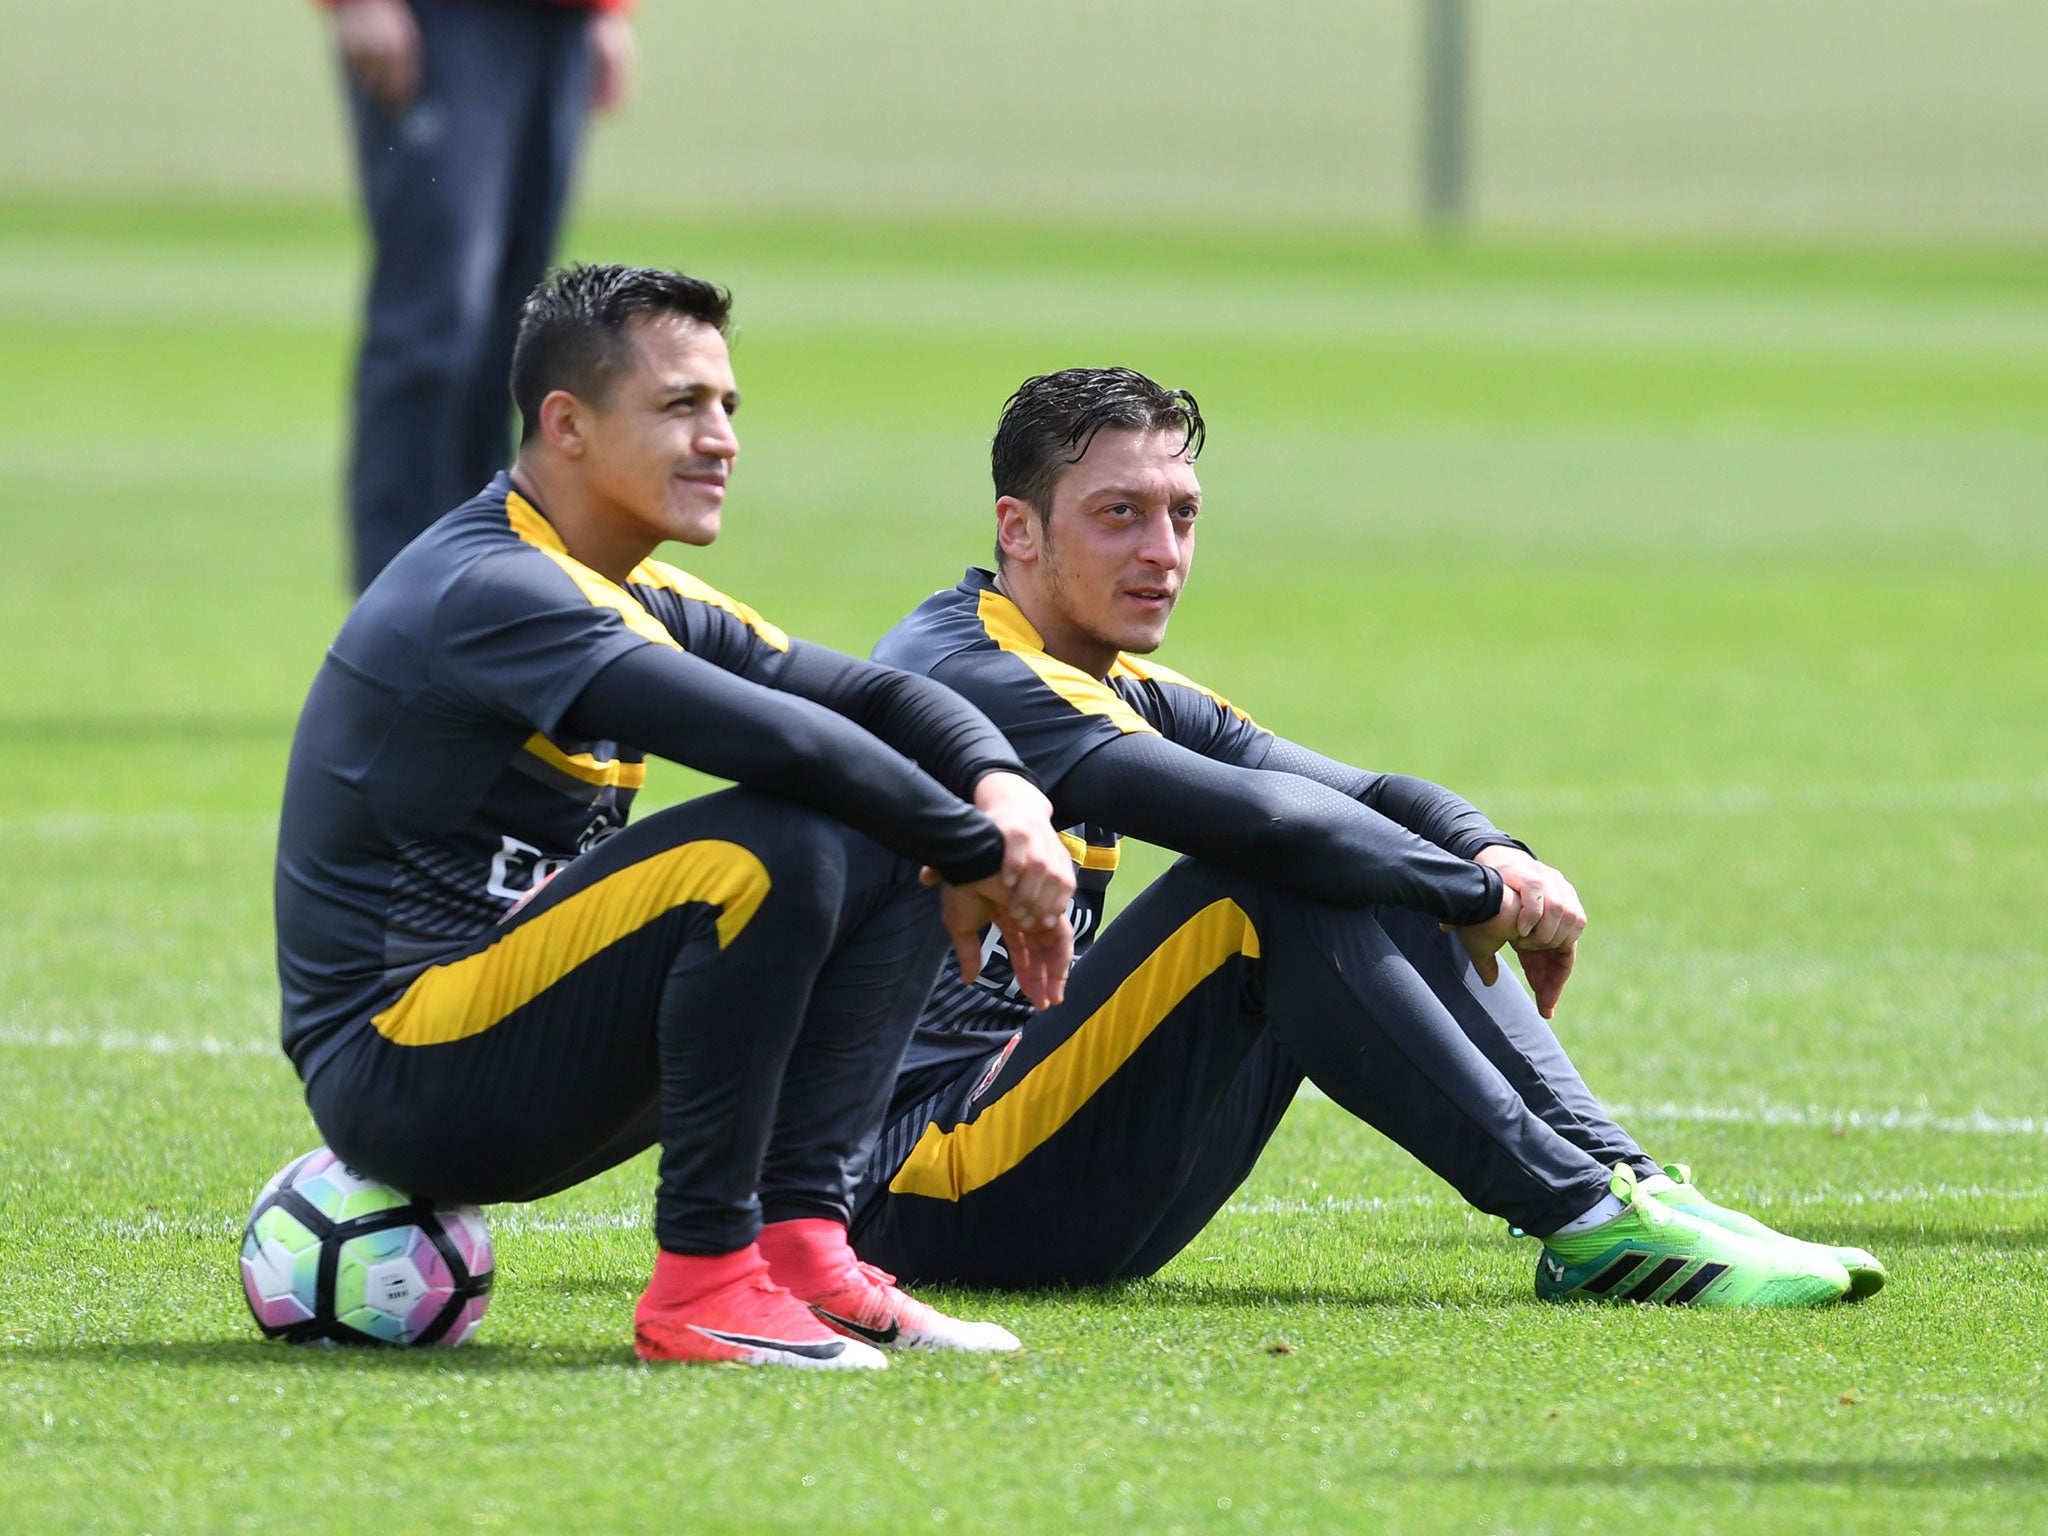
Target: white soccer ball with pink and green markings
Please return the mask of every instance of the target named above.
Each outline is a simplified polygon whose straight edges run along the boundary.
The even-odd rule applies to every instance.
[[[486,1308],[494,1274],[491,1239],[484,1218],[474,1207],[428,1205],[354,1171],[324,1146],[296,1159],[265,1185],[245,1226],[240,1261],[245,1297],[265,1337],[318,1344],[457,1345],[474,1336]]]

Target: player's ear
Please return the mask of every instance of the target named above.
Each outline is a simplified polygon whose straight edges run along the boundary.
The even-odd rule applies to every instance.
[[[1037,558],[1042,545],[1042,529],[1038,512],[1031,504],[1018,497],[1004,495],[996,502],[997,530],[997,543],[1005,562],[1033,563]]]
[[[581,457],[585,448],[586,406],[570,391],[557,389],[548,393],[540,403],[539,417],[542,436],[552,448],[568,457]]]

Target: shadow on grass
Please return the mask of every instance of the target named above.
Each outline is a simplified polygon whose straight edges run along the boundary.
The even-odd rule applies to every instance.
[[[1721,1487],[1783,1486],[1861,1490],[1876,1488],[1953,1488],[1959,1484],[2039,1486],[2048,1475],[2048,1456],[2026,1454],[2014,1456],[1953,1456],[1934,1461],[1887,1459],[1828,1461],[1788,1460],[1719,1465],[1671,1465],[1630,1460],[1624,1469],[1602,1463],[1573,1466],[1548,1463],[1527,1466],[1493,1465],[1464,1467],[1432,1474],[1439,1477],[1550,1489],[1588,1487],[1607,1491],[1623,1478],[1632,1487],[1709,1490]]]
[[[1491,1305],[1514,1299],[1507,1296],[1463,1295],[1447,1300],[1443,1287],[1420,1286],[1405,1291],[1289,1282],[1207,1284],[1198,1279],[1156,1278],[1094,1285],[1078,1285],[1016,1290],[944,1286],[914,1287],[916,1295],[944,1306],[950,1301],[986,1301],[989,1306],[1080,1303],[1120,1307],[1199,1307],[1247,1310],[1296,1305],[1340,1306],[1359,1309]]]
[[[623,1338],[615,1343],[578,1343],[539,1347],[475,1342],[457,1350],[368,1347],[308,1347],[261,1340],[201,1340],[0,1346],[0,1362],[45,1364],[72,1367],[157,1367],[215,1369],[224,1366],[245,1366],[255,1369],[294,1366],[348,1374],[458,1370],[466,1373],[535,1374],[637,1366],[629,1341]]]

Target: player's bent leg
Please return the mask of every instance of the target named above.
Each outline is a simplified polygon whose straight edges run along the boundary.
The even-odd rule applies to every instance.
[[[1217,873],[1186,860],[1136,898],[1075,965],[1061,1006],[1031,1015],[993,1074],[994,1061],[971,1063],[953,1087],[892,1126],[884,1140],[902,1152],[875,1175],[878,1186],[855,1216],[854,1245],[862,1259],[914,1279],[1008,1288],[1101,1282],[1121,1275],[1182,1192],[1220,1101],[1263,1029],[1258,978],[1259,933]]]
[[[729,820],[708,799],[648,818],[580,858],[505,921],[412,979],[308,1085],[308,1101],[331,1146],[369,1173],[422,1194],[481,1202],[530,1198],[605,1155],[630,1156],[657,1100],[660,1008],[678,962],[721,955],[720,929],[753,918],[766,876],[755,855],[731,842]]]
[[[913,1128],[917,1140],[855,1222],[855,1243],[864,1258],[913,1275],[1008,1287],[1083,1282],[1150,1272],[1177,1251],[1248,1173],[1302,1071],[1343,1107],[1390,1135],[1477,1205],[1540,1234],[1597,1232],[1629,1217],[1628,1236],[1652,1220],[1609,1191],[1613,1174],[1534,1113],[1438,998],[1371,912],[1334,908],[1184,861],[1129,908],[1075,968],[1067,1003],[1026,1023],[1016,1048],[986,1084],[967,1076]],[[1754,1244],[1739,1244],[1744,1269],[1709,1298],[1753,1305],[1770,1287],[1746,1283],[1759,1262]],[[1245,1111],[1220,1131],[1217,1113],[1240,1078]],[[1257,1041],[1270,1025],[1272,1058],[1246,1077]]]
[[[1303,1080],[1303,1074],[1269,1026],[1244,1059],[1235,1078],[1218,1103],[1199,1150],[1180,1191],[1121,1270],[1118,1278],[1135,1279],[1152,1275],[1185,1249],[1202,1231],[1249,1176],[1290,1106]]]
[[[1746,1215],[1711,1202],[1693,1185],[1684,1164],[1660,1167],[1608,1116],[1529,997],[1506,968],[1491,987],[1482,982],[1460,944],[1427,919],[1410,912],[1383,911],[1380,920],[1465,1033],[1513,1085],[1526,1103],[1564,1138],[1604,1163],[1627,1162],[1643,1184],[1643,1192],[1686,1214],[1755,1241],[1799,1242]],[[1854,1300],[1876,1293],[1886,1279],[1881,1262],[1862,1249],[1821,1246],[1825,1254],[1849,1272]]]
[[[713,1330],[746,1338],[704,1353],[641,1342],[657,1358],[723,1358],[727,1346],[752,1359],[777,1339],[814,1361],[863,1357],[794,1300],[757,1302],[758,1288],[696,1263],[751,1252],[759,1217],[753,1188],[773,1118],[779,1079],[810,1000],[812,982],[830,952],[847,888],[847,830],[833,822],[738,790],[658,814],[585,855],[476,946],[424,972],[308,1086],[314,1114],[338,1152],[387,1181],[433,1197],[480,1201],[524,1198],[628,1150],[657,1095],[663,1158],[656,1222],[664,1259],[643,1305],[687,1326],[692,1305],[713,1307]]]
[[[1542,1237],[1536,1292],[1545,1299],[1607,1299],[1709,1306],[1808,1306],[1841,1299],[1849,1277],[1832,1257],[1740,1236],[1669,1209],[1638,1191],[1635,1144],[1606,1119],[1547,1030],[1516,1030],[1512,1012],[1528,999],[1493,988],[1469,988],[1443,957],[1442,934],[1426,934],[1412,913],[1337,909],[1287,896],[1270,903],[1269,992],[1276,1035],[1325,1093],[1409,1149],[1476,1206]],[[1574,1135],[1570,1140],[1522,1096],[1527,1087]],[[1581,1141],[1617,1154],[1611,1169],[1600,1169]],[[1590,1163],[1599,1182],[1589,1185],[1580,1172]]]
[[[929,983],[942,933],[932,911],[934,893],[919,886],[909,865],[834,822],[751,797],[731,818],[748,847],[766,849],[771,891],[781,890],[781,916],[766,929],[735,930],[716,964],[678,966],[662,1002],[663,1151],[656,1223],[662,1254],[636,1312],[636,1347],[647,1360],[723,1359],[722,1350],[738,1347],[748,1362],[873,1367],[882,1360],[869,1344],[833,1327],[779,1282],[755,1242],[762,1221],[755,1186],[772,1165],[778,1197],[796,1207],[844,1213],[851,1173],[872,1138],[875,1092],[867,1085],[892,1074]],[[761,1264],[744,1277],[726,1273],[737,1241]],[[777,1125],[793,1084],[801,1104]]]
[[[868,1164],[902,1057],[947,946],[936,912],[937,891],[916,884],[907,867],[874,844],[853,854],[882,866],[887,879],[856,873],[849,883],[866,893],[846,905],[851,931],[842,937],[818,975],[802,1029],[783,1076],[774,1129],[760,1180],[763,1225],[759,1243],[775,1281],[806,1303],[819,1321],[841,1334],[887,1349],[1015,1350],[1017,1338],[999,1325],[953,1318],[901,1291],[887,1272],[859,1261],[849,1244],[847,1228],[855,1182]]]
[[[1552,1029],[1513,975],[1506,957],[1496,983],[1485,985],[1455,934],[1445,933],[1434,919],[1400,908],[1375,909],[1376,919],[1460,1029],[1511,1086],[1534,1114],[1604,1167],[1625,1160],[1644,1179],[1660,1172],[1656,1163],[1607,1114]]]
[[[780,1086],[772,1134],[759,1177],[762,1219],[770,1224],[815,1217],[847,1223],[854,1183],[866,1168],[902,1057],[949,944],[938,914],[938,890],[919,884],[914,868],[863,837],[848,839],[846,887],[829,953],[819,968]]]
[[[1266,886],[1247,893],[1264,911],[1268,1009],[1275,1033],[1293,1060],[1332,1100],[1406,1149],[1475,1207],[1537,1234],[1557,1231],[1599,1204],[1607,1190],[1609,1168],[1542,1119],[1474,1041],[1383,922],[1384,909],[1341,908]]]

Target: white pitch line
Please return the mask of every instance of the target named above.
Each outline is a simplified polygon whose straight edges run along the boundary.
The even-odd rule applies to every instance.
[[[1977,1107],[1964,1114],[1944,1114],[1921,1108],[1852,1108],[1764,1103],[1749,1106],[1665,1101],[1636,1105],[1617,1103],[1606,1107],[1618,1124],[1637,1120],[1795,1128],[1841,1129],[1878,1133],[1929,1133],[2016,1138],[2048,1137],[2048,1116],[2000,1116]],[[190,1037],[126,1031],[99,1031],[0,1024],[0,1048],[94,1051],[115,1055],[242,1057],[277,1054],[281,1049],[275,1038],[237,1039],[205,1035]],[[1299,1096],[1310,1101],[1330,1101],[1313,1083],[1303,1083]]]
[[[1875,1207],[1950,1201],[2015,1203],[2048,1199],[2048,1189],[2008,1186],[1957,1185],[1940,1182],[1863,1190],[1847,1188],[1800,1191],[1745,1203],[1754,1211]],[[1396,1214],[1425,1209],[1470,1209],[1449,1189],[1387,1197],[1267,1197],[1231,1200],[1218,1213],[1218,1219]],[[495,1237],[553,1237],[641,1231],[651,1227],[651,1209],[538,1213],[513,1204],[490,1207],[487,1220]],[[188,1217],[169,1219],[153,1214],[140,1217],[83,1217],[52,1224],[58,1235],[141,1242],[169,1238],[224,1240],[239,1235],[243,1224],[236,1219]]]
[[[0,1024],[0,1046],[26,1049],[98,1051],[117,1055],[197,1055],[219,1057],[281,1054],[278,1039],[225,1039],[211,1035],[183,1036],[125,1031],[91,1031],[52,1027],[38,1028]]]
[[[1618,1104],[1607,1107],[1616,1122],[1642,1119],[1697,1123],[1891,1132],[1918,1132],[2020,1138],[2048,1136],[2048,1116],[1996,1116],[1978,1107],[1963,1115],[1942,1114],[1926,1109],[1849,1109],[1765,1103],[1753,1106],[1683,1104],[1667,1101],[1637,1106]]]
[[[1726,818],[1788,812],[1819,815],[1832,813],[1949,814],[2048,805],[2048,777],[2025,780],[1964,780],[1901,784],[1849,784],[1790,786],[1735,784],[1620,787],[1607,792],[1572,788],[1483,791],[1477,799],[1511,814],[1584,815],[1679,814],[1703,818]],[[106,837],[275,837],[275,813],[161,811],[122,814],[79,810],[0,818],[0,836],[12,841],[67,842]]]
[[[1996,1201],[2031,1201],[2048,1198],[2048,1190],[2028,1187],[1964,1185],[1937,1183],[1862,1190],[1847,1188],[1797,1192],[1749,1202],[1757,1210],[1791,1207],[1878,1206],[1942,1200]],[[1248,1217],[1335,1214],[1368,1214],[1434,1207],[1464,1207],[1464,1202],[1448,1189],[1439,1193],[1417,1193],[1396,1197],[1271,1197],[1230,1201],[1219,1214]]]
[[[124,839],[174,837],[275,839],[277,815],[233,812],[209,813],[178,811],[111,813],[79,810],[0,818],[0,835],[11,841],[72,842],[111,838]]]
[[[240,1219],[189,1217],[167,1218],[159,1213],[135,1217],[84,1217],[53,1223],[52,1230],[60,1234],[138,1241],[176,1237],[215,1239],[240,1235],[244,1223]],[[651,1227],[652,1211],[531,1213],[519,1206],[502,1205],[489,1208],[489,1225],[494,1235],[569,1235],[636,1230]]]
[[[1926,1109],[1882,1108],[1836,1108],[1765,1103],[1753,1105],[1682,1104],[1666,1101],[1637,1105],[1618,1103],[1604,1106],[1618,1124],[1642,1120],[1800,1128],[1842,1129],[1870,1132],[1921,1132],[2017,1138],[2048,1137],[2048,1116],[1996,1116],[1979,1107],[1964,1114],[1940,1114]],[[1308,1101],[1331,1102],[1313,1082],[1303,1082],[1297,1096]]]

